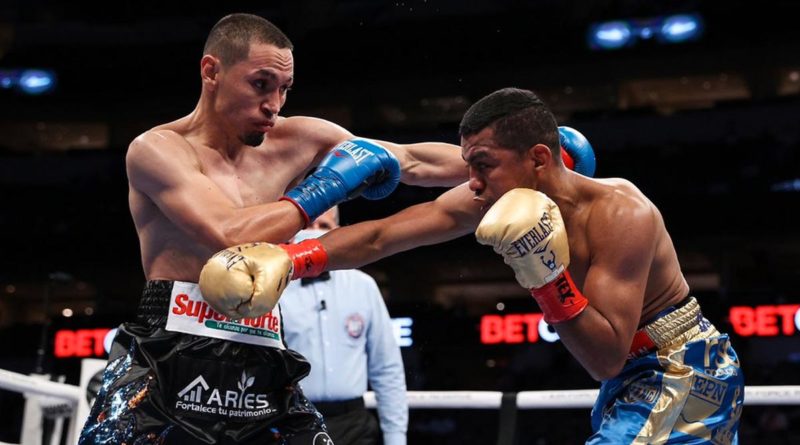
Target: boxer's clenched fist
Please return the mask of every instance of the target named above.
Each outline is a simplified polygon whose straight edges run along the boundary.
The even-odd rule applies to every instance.
[[[318,239],[309,239],[297,244],[288,244],[276,245],[268,243],[250,243],[227,248],[213,255],[202,269],[199,281],[201,293],[206,301],[217,311],[231,318],[256,317],[271,311],[277,303],[288,282],[293,279],[316,276],[323,271],[327,263],[327,254]]]
[[[217,311],[232,319],[256,317],[270,312],[277,303],[283,291],[291,278],[293,270],[293,263],[288,253],[277,245],[266,243],[249,243],[224,249],[211,257],[201,271],[199,282],[201,292],[205,300]]]
[[[373,200],[381,199],[389,195],[397,186],[401,177],[401,168],[399,162],[392,152],[374,142],[359,138],[354,138],[336,145],[322,161],[316,170],[300,184],[289,191],[280,199],[292,202],[300,211],[305,220],[307,226],[319,216],[333,206],[362,194],[365,198]]]
[[[511,266],[520,285],[528,289],[542,287],[564,271],[569,264],[569,248],[564,224],[557,205],[544,194],[535,190],[519,188],[508,191],[493,205],[483,218],[476,231],[476,236],[479,243],[492,246],[497,254],[502,255],[506,263]]]
[[[514,271],[517,281],[524,287],[530,290],[543,312],[545,321],[551,324],[567,321],[579,315],[589,303],[575,286],[567,271],[570,260],[569,244],[564,222],[557,205],[543,193],[530,189],[518,188],[506,192],[484,216],[476,231],[477,240],[482,244],[491,245],[494,249]]]
[[[596,161],[594,151],[592,146],[583,134],[570,127],[558,126],[560,144],[562,151],[562,156],[564,163],[568,168],[588,177],[593,177],[596,169]]]

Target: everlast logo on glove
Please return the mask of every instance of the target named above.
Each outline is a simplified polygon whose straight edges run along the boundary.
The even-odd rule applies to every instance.
[[[374,155],[367,149],[349,141],[347,141],[342,143],[337,146],[337,151],[340,150],[345,152],[351,156],[356,165],[361,165],[362,161],[367,158]]]
[[[244,260],[245,258],[244,256],[238,253],[232,251],[227,248],[218,254],[223,257],[226,261],[225,265],[226,269],[230,270],[234,265]],[[257,245],[257,242],[252,245]]]
[[[552,233],[553,229],[550,214],[545,211],[540,218],[536,227],[532,227],[528,232],[519,239],[510,244],[515,250],[518,258],[526,255],[532,250],[536,253],[543,253],[547,248],[548,243],[541,248],[535,249],[537,245],[543,241]]]

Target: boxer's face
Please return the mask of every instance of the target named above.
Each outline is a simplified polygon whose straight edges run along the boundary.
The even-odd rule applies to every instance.
[[[535,188],[535,179],[533,173],[534,164],[532,159],[524,153],[500,146],[493,140],[493,130],[488,127],[478,133],[462,139],[461,144],[463,157],[467,162],[469,170],[469,187],[475,194],[477,199],[486,201],[487,205],[491,205],[505,193],[514,188]]]
[[[311,229],[323,231],[327,232],[328,231],[335,229],[339,227],[338,211],[338,207],[333,207],[315,219],[311,225]]]
[[[275,125],[279,111],[285,103],[288,91],[293,84],[293,58],[291,50],[278,48],[272,44],[251,43],[248,57],[222,70],[218,87],[216,109],[225,117],[236,135],[243,143],[253,146],[260,145],[266,133]]]

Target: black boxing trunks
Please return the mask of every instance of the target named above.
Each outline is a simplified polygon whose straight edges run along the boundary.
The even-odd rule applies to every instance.
[[[310,372],[310,364],[299,354],[284,347],[279,309],[255,319],[230,320],[210,308],[200,295],[198,286],[193,283],[165,281],[148,281],[145,287],[136,322],[121,325],[115,338],[97,397],[81,435],[79,444],[223,444],[332,445],[321,416],[296,384]]]

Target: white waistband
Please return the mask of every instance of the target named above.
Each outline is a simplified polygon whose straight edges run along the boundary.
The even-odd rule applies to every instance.
[[[175,281],[172,288],[168,310],[166,330],[262,346],[285,349],[282,337],[282,327],[280,310],[277,306],[273,311],[258,317],[235,320],[230,319],[216,311],[203,299],[198,284],[189,282]]]

